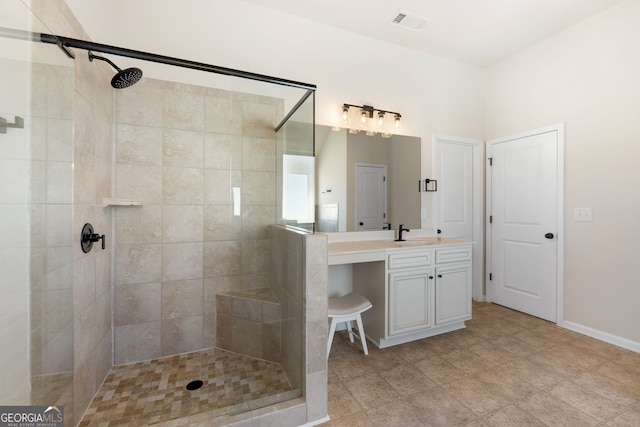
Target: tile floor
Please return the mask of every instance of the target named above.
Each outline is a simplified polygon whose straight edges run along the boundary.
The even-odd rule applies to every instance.
[[[491,303],[473,303],[473,320],[467,322],[467,329],[381,350],[370,344],[369,356],[364,356],[358,344],[350,344],[345,332],[338,333],[334,341],[329,360],[329,415],[332,419],[325,426],[467,426],[471,427],[506,426],[640,426],[640,355],[560,328],[553,324]]]
[[[215,417],[239,413],[295,398],[300,396],[300,390],[293,390],[280,364],[273,363],[226,351],[217,348],[113,367],[78,426],[137,426],[160,425],[164,426],[209,425],[216,425]],[[203,387],[189,392],[185,387],[190,381],[203,380]]]

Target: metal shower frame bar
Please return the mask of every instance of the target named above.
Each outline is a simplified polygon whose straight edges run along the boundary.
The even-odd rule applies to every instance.
[[[258,81],[308,90],[315,91],[316,85],[250,72],[234,69],[188,60],[124,48],[56,35],[4,28],[0,27],[0,36],[17,39],[27,40],[58,45],[70,59],[76,57],[70,48],[75,48],[94,51],[175,66]]]

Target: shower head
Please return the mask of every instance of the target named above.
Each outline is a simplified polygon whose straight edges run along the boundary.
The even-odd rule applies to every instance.
[[[113,68],[117,70],[116,75],[112,78],[111,83],[112,87],[116,89],[120,89],[129,87],[136,83],[141,79],[143,74],[140,69],[134,67],[123,70],[121,69],[110,60],[107,58],[94,55],[90,50],[88,53],[90,62],[96,59],[104,61],[110,64]]]

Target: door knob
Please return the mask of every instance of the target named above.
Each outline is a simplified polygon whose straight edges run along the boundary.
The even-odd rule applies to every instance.
[[[553,239],[554,238],[554,234],[552,233],[546,233],[545,236],[545,238],[549,239]]]
[[[359,225],[362,226],[365,224],[363,222],[359,222]]]

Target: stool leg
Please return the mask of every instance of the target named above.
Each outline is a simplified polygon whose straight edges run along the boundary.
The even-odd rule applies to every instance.
[[[350,341],[352,343],[354,343],[354,338],[352,330],[351,320],[346,320],[345,322],[347,330],[349,335]]]
[[[357,314],[356,320],[359,332],[360,337],[365,355],[368,355],[368,351],[366,339],[362,322],[361,314]]]
[[[328,337],[327,352],[327,359],[328,359],[330,352],[334,335],[336,328],[337,323],[335,318],[331,318],[331,322],[330,329]]]

